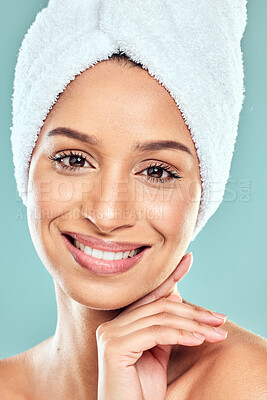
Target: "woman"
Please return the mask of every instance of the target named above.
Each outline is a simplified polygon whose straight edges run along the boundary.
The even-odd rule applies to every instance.
[[[175,102],[166,89],[143,68],[131,68],[135,65],[124,56],[115,56],[81,72],[70,82],[45,118],[30,158],[27,192],[27,211],[30,233],[39,256],[54,280],[58,311],[58,320],[55,334],[30,350],[1,361],[1,396],[8,399],[93,399],[104,400],[133,399],[266,399],[267,348],[265,340],[226,320],[226,316],[212,312],[182,299],[175,286],[187,273],[192,263],[192,253],[185,254],[198,220],[203,189],[197,150],[183,117]],[[165,147],[154,144],[147,143],[164,141]],[[123,251],[125,257],[133,260],[121,261]],[[140,255],[132,250],[142,247]]]

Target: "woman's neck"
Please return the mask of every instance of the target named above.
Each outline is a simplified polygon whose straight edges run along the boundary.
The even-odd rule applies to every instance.
[[[34,387],[36,383],[36,393],[33,398],[40,400],[51,398],[59,400],[75,399],[79,400],[88,399],[97,399],[98,365],[98,358],[96,338],[96,330],[99,325],[116,317],[121,310],[100,310],[92,309],[75,302],[63,292],[59,286],[55,284],[56,292],[58,317],[55,334],[29,352],[30,378]]]
[[[47,398],[53,398],[59,400],[79,400],[88,399],[93,400],[97,400],[98,362],[98,357],[96,337],[96,328],[103,323],[111,320],[119,314],[122,310],[100,310],[89,308],[74,301],[64,293],[59,286],[55,283],[58,316],[55,334],[31,350],[28,354],[29,375],[28,387],[35,388],[34,393],[30,392],[30,399],[47,400]],[[172,382],[177,376],[177,364],[173,358],[177,359],[177,351],[179,351],[179,346],[174,346],[168,369],[168,383]]]

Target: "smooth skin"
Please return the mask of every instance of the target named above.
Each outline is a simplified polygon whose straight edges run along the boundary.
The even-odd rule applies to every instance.
[[[23,399],[38,400],[112,400],[205,399],[266,399],[267,351],[266,340],[222,318],[215,318],[210,311],[182,299],[175,286],[188,273],[192,260],[192,255],[185,256],[197,219],[201,195],[201,183],[198,159],[193,141],[175,102],[165,88],[143,69],[123,67],[109,60],[97,64],[76,77],[61,95],[46,119],[39,135],[31,160],[29,175],[27,216],[32,241],[41,260],[54,280],[58,316],[55,334],[43,342],[19,355],[0,361],[0,398],[11,400]],[[60,233],[66,230],[91,235],[102,239],[143,243],[152,246],[146,256],[129,271],[112,276],[96,275],[79,266],[67,249]],[[138,142],[157,141],[175,140],[188,147],[191,153],[170,149],[133,152],[132,147]],[[87,143],[61,135],[48,136],[49,131],[59,127],[65,127],[81,131],[87,138],[93,134],[101,143]],[[163,163],[179,175],[180,179],[168,180],[168,172],[157,173],[148,168]],[[61,164],[81,166],[71,172],[51,160],[51,156],[57,156],[64,151],[66,155]],[[81,154],[86,162],[70,159],[70,151]],[[215,327],[227,331],[229,336],[215,336]],[[147,179],[158,175],[165,183]],[[200,334],[205,337],[199,341],[192,333]],[[178,292],[178,300],[167,296]]]
[[[129,388],[131,388],[131,398],[138,400],[162,400],[166,399],[167,389],[167,369],[172,345],[195,346],[202,344],[204,340],[211,343],[223,341],[227,336],[227,331],[217,327],[225,322],[226,318],[220,318],[209,311],[196,309],[187,304],[182,304],[179,294],[173,294],[167,297],[159,297],[168,293],[172,280],[172,275],[160,288],[129,307],[114,319],[99,326],[96,333],[97,337],[99,369],[98,398],[102,400],[110,400],[125,399],[129,397]],[[192,259],[191,252],[181,259],[180,269],[189,265]]]

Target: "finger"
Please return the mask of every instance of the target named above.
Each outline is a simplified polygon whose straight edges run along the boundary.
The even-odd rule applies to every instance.
[[[132,332],[124,336],[119,337],[115,337],[106,341],[103,345],[103,349],[101,354],[106,360],[114,365],[118,357],[121,361],[121,355],[124,354],[124,360],[125,366],[131,366],[142,356],[143,352],[158,345],[172,345],[179,344],[189,346],[194,346],[202,344],[205,338],[204,336],[195,337],[194,333],[180,329],[176,329],[157,325],[153,325],[148,327]]]
[[[178,302],[182,303],[183,300],[178,290],[177,285],[176,285],[172,291],[171,294],[166,297],[166,299],[172,300],[176,300],[174,301]]]
[[[190,305],[182,303],[172,300],[168,298],[158,299],[157,301],[139,306],[130,312],[124,315],[120,314],[114,319],[110,321],[112,326],[121,326],[126,325],[134,321],[147,316],[164,312],[170,313],[179,316],[183,317],[200,322],[203,322],[209,325],[215,326],[219,326],[224,323],[226,318],[219,318],[213,314],[210,310],[200,308],[197,306]]]
[[[226,339],[227,333],[224,329],[218,328],[218,329],[204,323],[165,312],[160,313],[151,315],[141,318],[130,323],[126,325],[111,329],[106,331],[105,337],[120,337],[147,327],[154,325],[159,325],[173,328],[179,330],[183,330],[198,333],[205,336],[205,338],[207,341],[212,343],[222,341]]]
[[[147,303],[142,304],[146,304],[149,302],[154,301],[160,298],[165,297],[173,293],[179,293],[177,287],[177,281],[181,279],[181,278],[190,268],[192,264],[193,260],[193,256],[192,251],[182,257],[178,265],[169,277],[158,287],[150,293],[146,295],[143,299]]]
[[[156,300],[163,297],[168,296],[175,286],[177,282],[177,278],[183,274],[183,269],[188,271],[191,266],[193,261],[193,256],[191,252],[183,256],[179,264],[170,276],[157,288],[145,296],[133,303],[121,312],[119,315],[124,315],[136,308],[142,305],[147,304]],[[180,270],[178,275],[178,269]]]
[[[183,298],[183,303],[190,306],[194,307],[196,310],[203,311],[208,311],[210,312],[217,317],[223,319],[224,321],[222,322],[225,322],[228,317],[227,315],[216,312],[215,313],[211,311],[206,308],[202,307],[198,305],[195,305],[189,302],[184,299]]]

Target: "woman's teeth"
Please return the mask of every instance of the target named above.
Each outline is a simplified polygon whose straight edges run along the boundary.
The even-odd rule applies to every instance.
[[[134,256],[138,253],[140,249],[136,249],[131,251],[121,252],[114,252],[102,251],[86,246],[81,243],[79,243],[75,238],[74,242],[74,246],[81,250],[88,255],[92,256],[93,257],[102,259],[107,260],[119,260],[133,257]]]

